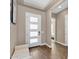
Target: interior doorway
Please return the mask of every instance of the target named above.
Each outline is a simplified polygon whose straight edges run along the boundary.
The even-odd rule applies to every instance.
[[[51,16],[51,41],[53,44],[56,40],[56,18],[53,16]]]
[[[37,46],[41,44],[41,15],[31,13],[27,12],[26,15],[26,40],[28,41],[29,47],[32,47]]]

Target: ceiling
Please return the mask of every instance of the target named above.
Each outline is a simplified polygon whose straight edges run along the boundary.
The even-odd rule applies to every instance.
[[[61,2],[53,8],[54,7],[51,8],[52,12],[52,13],[56,14],[68,8],[68,0],[64,0]]]
[[[55,13],[56,14],[68,7],[68,0],[18,0],[18,4],[24,5],[25,6],[31,7],[36,9],[42,10],[44,11],[50,8],[50,7],[53,13]],[[59,6],[62,6],[62,8],[59,8]],[[52,8],[51,8],[52,7]]]
[[[24,0],[24,4],[31,6],[36,7],[43,9],[52,1],[50,0]]]
[[[42,10],[44,10],[51,5],[52,5],[56,2],[61,0],[18,0],[18,4],[19,4],[31,7]]]

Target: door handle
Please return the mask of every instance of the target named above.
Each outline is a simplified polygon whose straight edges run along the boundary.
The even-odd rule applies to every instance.
[[[38,35],[40,35],[40,31],[38,31]]]

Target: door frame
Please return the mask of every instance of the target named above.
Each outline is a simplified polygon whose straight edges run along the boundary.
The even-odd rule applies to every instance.
[[[39,44],[35,46],[37,46],[41,44],[42,43],[41,36],[41,22],[42,16],[39,14],[38,14],[31,12],[25,12],[25,37],[26,45],[27,43],[29,47],[33,47],[34,46],[30,46],[30,39],[28,35],[29,35],[29,29],[28,25],[29,27],[29,22],[27,16],[27,14],[31,14],[41,16],[40,19],[40,40],[39,38],[40,42],[41,43],[37,43]]]
[[[55,28],[54,26],[55,30],[54,42],[56,42],[57,38],[57,20],[54,16],[55,20]],[[51,20],[53,16],[52,17],[51,15],[50,24],[51,22]],[[52,11],[51,14],[52,15]],[[49,25],[51,26],[51,24]],[[50,27],[50,28],[51,28],[52,27]],[[51,29],[50,30],[51,32]],[[51,34],[51,33],[50,32],[50,34]]]
[[[54,35],[55,35],[54,38],[54,42],[56,42],[56,18],[54,17],[51,17],[51,19],[54,18],[55,22],[54,27],[54,32],[55,30]],[[53,21],[51,21],[51,22],[52,22]],[[52,26],[52,25],[51,24],[51,26]],[[51,29],[50,28],[50,30],[51,30]]]

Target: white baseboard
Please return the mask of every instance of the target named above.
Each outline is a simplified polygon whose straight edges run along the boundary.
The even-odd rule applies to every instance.
[[[46,45],[46,43],[41,43],[40,46]]]
[[[46,46],[49,46],[47,47],[52,48],[51,45],[46,44]]]
[[[46,43],[42,43],[41,45],[40,43],[40,46],[45,45],[49,47],[49,48],[53,48],[51,46]]]
[[[42,44],[39,45],[41,46],[45,45],[48,46],[50,48],[52,48],[52,46],[46,43],[42,43]],[[60,44],[64,46],[69,46],[67,44],[63,44],[63,43],[56,41],[55,42]]]
[[[56,43],[58,43],[64,46],[68,46],[69,45],[56,41]]]

